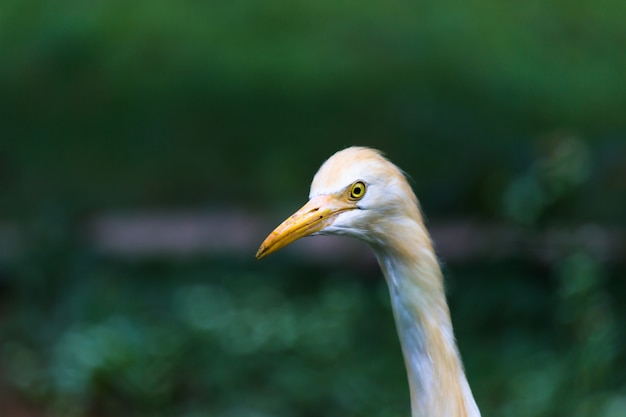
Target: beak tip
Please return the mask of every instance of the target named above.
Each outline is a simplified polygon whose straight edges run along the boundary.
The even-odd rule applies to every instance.
[[[255,255],[255,257],[258,261],[266,256],[266,249],[264,246],[260,246]]]

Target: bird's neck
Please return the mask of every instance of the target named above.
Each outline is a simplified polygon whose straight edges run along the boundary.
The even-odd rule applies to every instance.
[[[430,237],[420,221],[411,221],[399,226],[396,230],[386,234],[384,245],[374,249],[389,286],[391,300],[408,375],[411,398],[412,417],[479,417],[480,415],[467,381],[455,342],[448,307],[446,302],[441,271],[432,247]]]

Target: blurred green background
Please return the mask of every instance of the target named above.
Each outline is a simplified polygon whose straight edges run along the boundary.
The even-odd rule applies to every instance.
[[[0,416],[223,416],[228,417],[409,416],[408,388],[384,280],[363,246],[352,246],[328,261],[315,243],[300,243],[260,263],[252,259],[256,248],[273,226],[305,202],[311,178],[323,160],[341,148],[354,144],[378,147],[410,175],[442,258],[454,326],[472,389],[484,416],[626,416],[625,285],[626,261],[626,3],[621,0],[494,2],[485,1],[230,1],[42,2],[3,0],[0,11]],[[196,222],[207,233],[198,247],[177,247],[181,223],[192,236]],[[215,232],[202,219],[231,219]],[[338,249],[351,243],[332,239]]]

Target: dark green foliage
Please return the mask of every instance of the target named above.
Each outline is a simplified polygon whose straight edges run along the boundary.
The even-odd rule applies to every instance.
[[[305,195],[307,180],[324,159],[343,145],[358,144],[380,147],[411,175],[429,213],[493,217],[492,203],[503,191],[502,187],[536,158],[542,158],[555,138],[572,135],[589,147],[593,198],[580,202],[585,211],[574,216],[624,223],[624,175],[626,90],[622,87],[626,64],[623,0],[609,0],[601,4],[539,1],[493,4],[484,0],[395,3],[393,7],[377,0],[344,5],[334,2],[187,2],[183,3],[106,1],[96,7],[69,0],[48,4],[6,0],[0,15],[0,48],[6,58],[0,70],[0,214],[31,213],[46,201],[69,201],[78,208],[202,204],[226,200],[248,202]]]
[[[29,254],[8,270],[14,279],[7,294],[9,318],[3,323],[0,356],[4,379],[19,389],[25,399],[53,415],[180,416],[218,415],[237,416],[274,416],[355,415],[395,416],[408,414],[408,387],[385,284],[377,271],[364,274],[319,269],[274,258],[262,263],[213,260],[118,262],[79,250],[71,237],[46,234]],[[473,389],[484,415],[523,416],[623,416],[624,353],[625,336],[618,319],[626,312],[615,295],[622,291],[621,271],[609,269],[583,253],[573,253],[551,268],[540,268],[512,260],[489,264],[446,267],[448,294],[459,343]]]

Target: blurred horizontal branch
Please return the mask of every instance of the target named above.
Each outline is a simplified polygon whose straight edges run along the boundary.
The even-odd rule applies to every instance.
[[[87,246],[106,256],[129,258],[209,256],[225,256],[243,258],[253,258],[255,251],[264,238],[278,223],[268,221],[269,216],[260,215],[237,209],[225,209],[213,211],[152,211],[129,213],[110,213],[94,216],[81,227],[81,235]],[[566,251],[582,249],[607,262],[618,262],[623,260],[626,252],[626,241],[623,231],[604,226],[589,224],[565,228],[552,227],[541,231],[521,228],[509,225],[480,223],[466,220],[456,220],[447,222],[434,222],[427,225],[432,235],[438,255],[446,262],[468,262],[515,257],[545,263],[553,262]],[[373,255],[363,244],[353,239],[323,236],[298,241],[284,250],[293,256],[322,263],[341,263],[357,259],[374,261]],[[14,258],[26,249],[30,239],[16,223],[0,224],[0,258]]]

